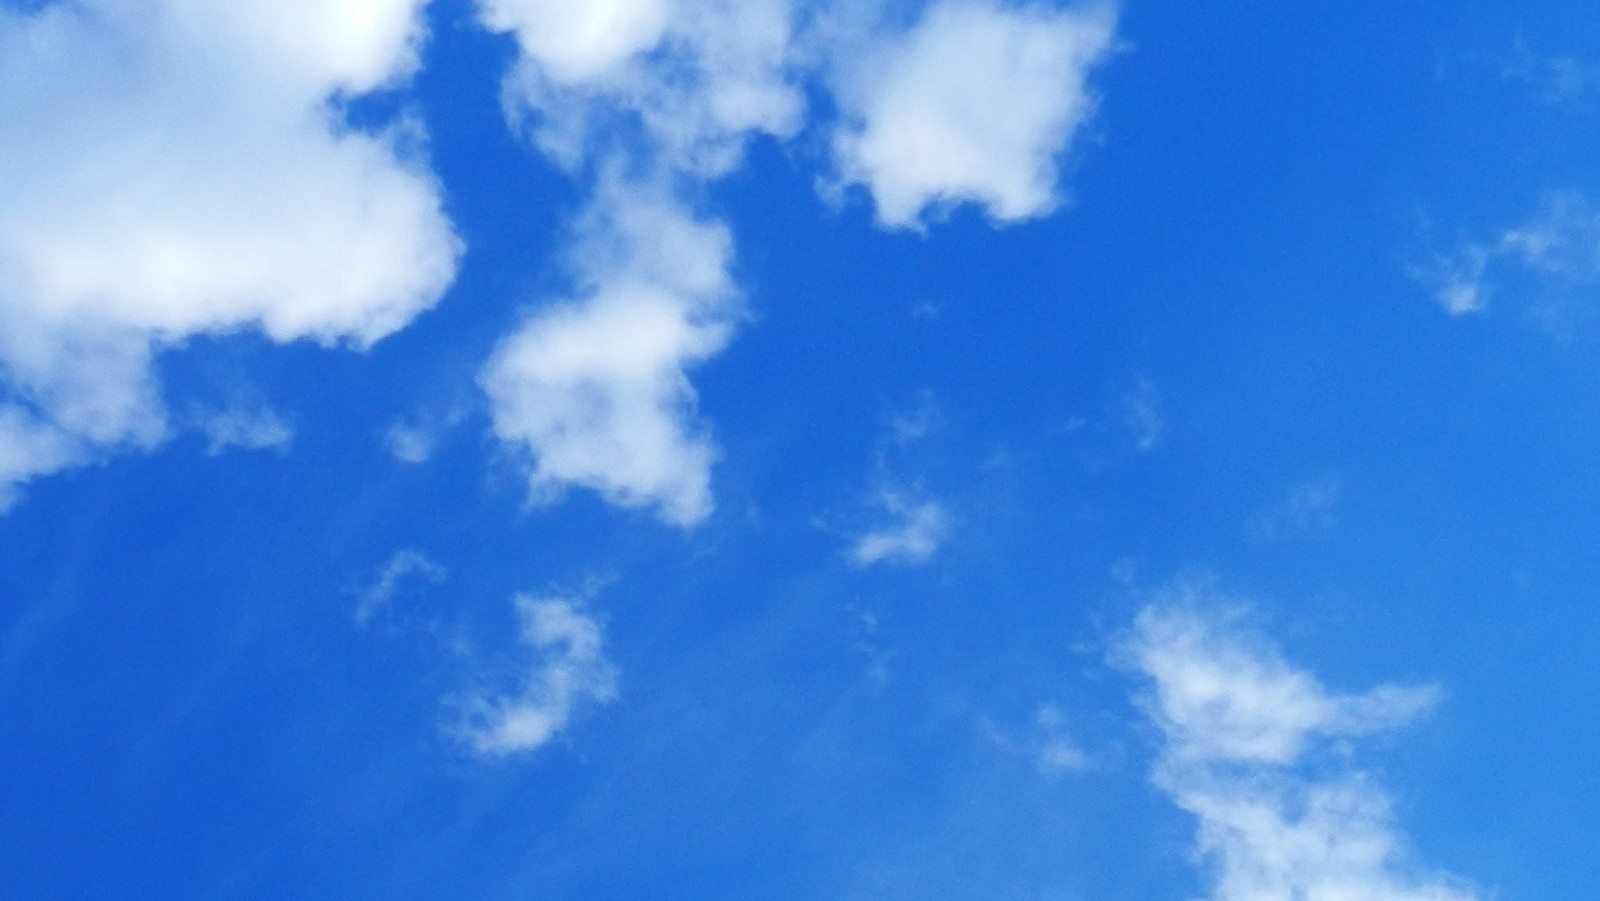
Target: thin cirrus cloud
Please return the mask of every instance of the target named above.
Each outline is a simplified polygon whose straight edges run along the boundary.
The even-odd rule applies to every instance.
[[[523,595],[515,599],[521,627],[520,640],[531,656],[515,690],[500,695],[478,694],[464,701],[466,717],[461,736],[476,753],[488,757],[507,757],[540,749],[566,728],[574,715],[585,706],[606,703],[617,697],[617,671],[605,656],[603,628],[599,620],[585,611],[581,601],[565,597],[538,597]]]
[[[840,18],[801,11],[785,0],[613,0],[583,5],[544,0],[479,0],[484,26],[514,36],[520,52],[501,89],[509,124],[557,165],[594,189],[574,228],[573,292],[544,300],[499,347],[480,374],[498,437],[527,460],[534,498],[549,498],[567,486],[586,488],[621,506],[653,509],[667,523],[691,527],[712,514],[715,441],[699,420],[690,371],[723,349],[742,316],[744,300],[731,273],[734,246],[728,227],[696,209],[695,194],[742,164],[745,146],[756,136],[790,140],[807,128],[804,88],[822,82],[837,92],[845,118],[830,125],[839,184],[866,184],[885,226],[919,228],[928,211],[967,202],[982,204],[999,223],[1044,215],[1058,204],[1056,158],[1092,111],[1087,75],[1110,51],[1116,16],[1110,4],[1057,11],[995,3],[938,3],[908,30],[887,31],[869,15],[857,34],[843,35],[815,24]],[[931,553],[943,528],[936,506],[916,511],[904,532],[871,538],[859,559],[908,561]],[[679,248],[682,259],[665,265],[657,241]]]
[[[234,448],[251,451],[272,451],[282,453],[289,449],[294,439],[294,429],[273,410],[233,407],[201,416],[197,424],[206,439],[206,452],[208,456],[215,456]]]
[[[850,545],[848,557],[857,568],[883,564],[906,566],[919,566],[929,562],[945,542],[951,529],[951,519],[944,506],[936,501],[914,499],[899,491],[883,490],[878,497],[878,505],[887,518],[885,523],[858,536]]]
[[[256,328],[277,342],[305,339],[365,347],[402,327],[438,300],[454,276],[460,245],[442,211],[439,186],[423,165],[401,150],[401,133],[367,134],[342,127],[332,103],[405,80],[418,65],[422,0],[213,4],[191,0],[135,4],[105,0],[77,0],[28,13],[0,9],[0,167],[16,176],[0,180],[0,497],[14,499],[21,483],[124,447],[153,447],[170,428],[152,365],[158,352],[193,335]]]
[[[1250,901],[1265,898],[1359,898],[1368,901],[1474,901],[1481,896],[1458,879],[1418,865],[1394,819],[1390,797],[1370,774],[1337,757],[1325,762],[1329,743],[1398,728],[1435,705],[1438,688],[1386,685],[1356,696],[1331,694],[1314,676],[1287,663],[1273,646],[1238,625],[1231,615],[1207,611],[1215,599],[1186,597],[1144,608],[1118,653],[1119,663],[1149,681],[1144,707],[1164,738],[1152,782],[1198,822],[1197,853],[1212,865],[1214,901]]]
[[[1566,292],[1600,283],[1600,209],[1579,193],[1559,192],[1547,196],[1536,213],[1523,223],[1503,230],[1494,240],[1466,242],[1451,253],[1437,255],[1428,265],[1412,267],[1412,276],[1433,291],[1436,301],[1452,316],[1486,312],[1496,291],[1496,276],[1520,275],[1531,279],[1539,294],[1525,299],[1548,310],[1554,310]]]

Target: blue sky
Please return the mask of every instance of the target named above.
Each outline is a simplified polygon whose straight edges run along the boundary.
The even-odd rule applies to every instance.
[[[0,1],[0,896],[23,898],[922,899],[1432,901],[1593,897],[1600,711],[1597,531],[1600,445],[1600,20],[1581,2],[1385,6],[830,0]]]

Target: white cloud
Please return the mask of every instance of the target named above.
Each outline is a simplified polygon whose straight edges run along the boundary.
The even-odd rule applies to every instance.
[[[216,456],[231,448],[258,451],[286,451],[293,442],[294,434],[292,427],[269,409],[232,408],[203,415],[196,423],[207,439],[206,454]]]
[[[723,224],[694,214],[683,190],[731,170],[752,133],[791,134],[800,124],[801,95],[786,73],[793,13],[783,0],[607,0],[588,5],[528,0],[479,0],[485,24],[515,36],[522,54],[503,91],[509,120],[551,158],[581,178],[591,165],[600,173],[595,196],[575,228],[574,292],[540,307],[500,345],[480,376],[500,440],[528,455],[534,497],[551,497],[568,484],[590,488],[615,505],[655,508],[664,521],[688,527],[712,512],[711,471],[718,450],[695,419],[696,396],[687,372],[725,347],[741,311],[739,293],[729,272],[732,242]]]
[[[591,488],[621,507],[656,507],[662,519],[681,526],[699,523],[711,512],[710,469],[717,453],[712,442],[692,423],[696,397],[685,370],[718,352],[726,343],[740,305],[728,270],[732,242],[721,224],[698,220],[668,199],[648,199],[640,187],[615,187],[603,194],[579,229],[577,295],[541,308],[496,350],[479,379],[490,400],[495,432],[502,441],[527,452],[532,462],[530,481],[536,497],[570,484]]]
[[[1065,727],[1065,719],[1060,710],[1052,705],[1047,704],[1039,707],[1035,713],[1031,727],[1019,734],[1003,729],[987,718],[980,721],[981,734],[994,746],[1007,753],[1031,758],[1041,774],[1052,776],[1067,772],[1081,772],[1091,768],[1094,764],[1089,755],[1072,740]]]
[[[1150,452],[1159,448],[1165,438],[1166,426],[1159,395],[1154,383],[1148,379],[1140,379],[1136,386],[1124,399],[1124,421],[1133,438],[1136,449],[1142,452]]]
[[[36,12],[0,11],[0,167],[9,177],[0,180],[0,364],[12,401],[0,445],[13,449],[0,464],[7,486],[63,466],[86,462],[118,446],[152,446],[166,433],[165,414],[150,366],[153,354],[194,334],[258,328],[275,340],[309,339],[366,346],[396,330],[436,301],[453,277],[459,246],[441,212],[438,187],[425,169],[400,150],[401,134],[369,135],[342,128],[330,103],[404,79],[416,65],[422,0],[243,2],[79,0],[51,4]]]
[[[438,444],[446,432],[460,423],[465,413],[460,408],[424,410],[391,425],[384,433],[383,442],[393,457],[402,463],[413,464],[423,463],[431,458]]]
[[[607,0],[582,5],[555,0],[479,0],[488,26],[515,35],[522,59],[505,84],[505,102],[513,120],[553,159],[574,169],[596,152],[616,153],[619,130],[638,129],[645,139],[644,157],[649,164],[707,177],[724,173],[736,164],[751,133],[791,136],[801,125],[803,98],[789,72],[794,15],[787,0]]]
[[[878,503],[882,510],[891,517],[891,522],[859,536],[852,544],[849,555],[853,563],[860,567],[882,564],[913,566],[926,564],[944,543],[950,530],[950,517],[942,505],[932,500],[915,501],[898,491],[885,489],[879,493]]]
[[[1519,36],[1514,43],[1511,57],[1501,63],[1501,74],[1508,80],[1522,84],[1529,89],[1536,101],[1550,106],[1563,107],[1584,107],[1600,87],[1600,65],[1572,56],[1537,53],[1531,48],[1525,39]]]
[[[1441,307],[1453,315],[1485,312],[1488,299],[1494,292],[1492,274],[1530,276],[1547,296],[1541,300],[1549,308],[1561,294],[1600,283],[1600,210],[1579,194],[1567,192],[1549,195],[1537,213],[1524,223],[1502,231],[1496,239],[1485,242],[1466,242],[1451,253],[1437,255],[1429,265],[1411,268],[1412,277],[1432,290]]]
[[[1584,284],[1600,281],[1600,211],[1579,194],[1559,193],[1548,197],[1538,214],[1526,224],[1507,230],[1501,237],[1498,248],[1500,253],[1511,256],[1528,269],[1549,278]]]
[[[1012,222],[1048,214],[1059,204],[1057,159],[1093,111],[1095,103],[1086,83],[1090,73],[1114,47],[1115,7],[1105,2],[1058,10],[1041,4],[1008,4],[992,0],[947,0],[934,4],[907,34],[884,39],[860,60],[845,63],[837,86],[846,119],[833,138],[841,182],[865,185],[873,196],[879,221],[890,227],[920,228],[929,213],[963,202],[979,203],[996,222]]]
[[[530,456],[536,497],[568,485],[588,487],[622,506],[653,507],[669,522],[687,526],[705,519],[713,505],[709,479],[716,447],[694,420],[695,395],[686,372],[722,349],[737,323],[737,291],[727,270],[731,244],[725,227],[692,213],[696,190],[735,169],[753,137],[793,138],[805,124],[805,85],[828,72],[838,84],[848,121],[835,140],[843,181],[868,183],[886,224],[915,225],[928,207],[966,201],[982,202],[1000,222],[1041,215],[1055,207],[1056,158],[1093,108],[1083,80],[1110,49],[1115,15],[1109,4],[1065,10],[970,3],[939,3],[909,35],[881,40],[868,23],[875,15],[808,8],[803,16],[792,0],[605,0],[584,4],[545,0],[477,0],[483,23],[516,39],[520,57],[503,84],[502,97],[510,125],[576,179],[597,181],[597,193],[579,227],[575,291],[540,308],[499,348],[479,378],[492,405],[497,436]],[[944,531],[942,510],[927,504],[895,531],[865,537],[857,559],[916,561],[932,553]]]
[[[419,579],[436,584],[443,582],[448,574],[444,568],[421,552],[414,549],[401,549],[393,554],[380,571],[377,578],[361,595],[355,616],[358,625],[365,625],[384,607],[390,603],[402,584],[408,580]]]
[[[535,656],[518,692],[499,697],[475,697],[468,702],[469,721],[462,735],[474,750],[484,756],[501,757],[538,750],[566,727],[580,705],[608,702],[616,697],[616,670],[604,655],[602,625],[573,599],[520,596],[515,600],[521,621],[521,641]]]
[[[1435,704],[1437,688],[1386,685],[1359,695],[1332,695],[1309,673],[1292,667],[1265,641],[1238,628],[1229,616],[1203,614],[1191,603],[1184,606],[1151,606],[1140,613],[1121,652],[1122,662],[1154,683],[1146,710],[1166,738],[1153,782],[1199,821],[1198,851],[1214,865],[1216,901],[1263,901],[1269,899],[1361,899],[1365,901],[1472,901],[1480,896],[1452,877],[1428,871],[1415,862],[1394,820],[1390,798],[1368,775],[1346,763],[1323,764],[1310,773],[1297,766],[1328,739],[1358,736],[1396,728]]]

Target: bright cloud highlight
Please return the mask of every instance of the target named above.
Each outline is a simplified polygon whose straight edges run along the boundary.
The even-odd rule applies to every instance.
[[[912,566],[925,564],[935,555],[946,539],[951,527],[950,518],[942,504],[930,500],[918,501],[910,499],[898,492],[885,490],[878,499],[883,512],[889,515],[891,522],[860,535],[851,545],[848,556],[856,566],[865,567],[880,564]]]
[[[162,440],[168,425],[151,365],[154,354],[193,335],[257,328],[276,341],[303,339],[365,347],[402,327],[437,300],[452,280],[460,246],[441,210],[439,187],[406,145],[408,133],[365,134],[340,125],[337,101],[398,82],[415,68],[421,34],[420,0],[216,4],[173,0],[135,6],[110,0],[53,3],[34,13],[0,12],[0,167],[13,176],[0,181],[0,354],[5,394],[0,406],[0,490],[120,446],[150,446]]]
[[[665,521],[685,526],[700,522],[711,512],[710,469],[717,452],[692,423],[695,394],[684,370],[718,352],[727,340],[739,299],[727,270],[732,243],[722,225],[698,220],[668,200],[648,201],[639,189],[628,185],[604,195],[579,228],[577,296],[541,308],[495,352],[480,378],[493,412],[495,433],[502,441],[526,451],[531,461],[530,482],[536,497],[549,496],[567,484],[590,487],[612,502],[625,507],[655,507]]]
[[[1452,877],[1431,873],[1415,864],[1394,821],[1391,800],[1370,775],[1349,766],[1319,766],[1311,773],[1298,767],[1329,739],[1355,737],[1396,728],[1430,708],[1438,698],[1437,688],[1386,685],[1360,695],[1331,695],[1310,673],[1292,667],[1271,646],[1224,617],[1201,612],[1193,606],[1154,606],[1142,610],[1122,651],[1125,664],[1151,681],[1146,710],[1166,738],[1152,781],[1199,821],[1198,851],[1215,865],[1215,901],[1262,901],[1266,899],[1359,899],[1363,901],[1472,901],[1480,896]]]
[[[879,221],[889,227],[922,228],[931,213],[964,202],[980,204],[995,222],[1012,222],[1045,215],[1059,205],[1057,159],[1095,109],[1086,79],[1114,48],[1115,9],[1108,3],[1057,10],[1044,5],[1013,5],[973,0],[949,0],[934,5],[906,35],[884,40],[863,59],[845,66],[839,95],[847,117],[832,141],[842,182],[865,185],[874,199]]]
[[[463,736],[474,750],[483,756],[502,757],[538,750],[566,728],[575,711],[582,705],[608,702],[616,696],[616,671],[604,655],[602,625],[573,599],[519,596],[516,601],[521,623],[521,642],[534,653],[533,664],[523,679],[520,691],[503,697],[477,697],[468,702],[470,721]]]

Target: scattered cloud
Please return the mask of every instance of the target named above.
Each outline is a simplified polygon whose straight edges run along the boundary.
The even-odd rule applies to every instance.
[[[196,423],[206,439],[206,454],[216,456],[230,449],[286,452],[294,440],[294,429],[270,409],[232,408],[202,415]]]
[[[1133,438],[1135,448],[1142,452],[1149,452],[1158,449],[1165,438],[1166,426],[1159,395],[1154,383],[1148,379],[1141,378],[1133,390],[1126,395],[1123,402],[1123,420]]]
[[[947,538],[951,527],[949,514],[940,503],[930,500],[915,500],[900,491],[885,489],[878,494],[877,503],[882,512],[889,518],[888,522],[859,536],[849,548],[849,558],[858,567],[886,564],[906,566],[918,566],[928,563]]]
[[[732,242],[722,224],[698,220],[669,198],[652,198],[631,184],[604,192],[578,230],[576,296],[540,308],[496,350],[480,377],[490,401],[495,433],[503,442],[526,451],[532,462],[530,481],[536,496],[548,498],[567,484],[592,488],[612,503],[629,507],[654,507],[666,522],[687,526],[701,522],[714,509],[709,480],[716,447],[692,422],[696,396],[685,370],[721,350],[741,307],[728,270]]]
[[[1372,777],[1336,751],[1349,749],[1335,741],[1396,729],[1432,707],[1440,696],[1437,687],[1386,685],[1358,695],[1331,694],[1314,676],[1289,664],[1269,642],[1239,626],[1240,611],[1204,612],[1211,599],[1191,596],[1143,609],[1115,659],[1149,681],[1143,706],[1165,739],[1152,782],[1198,820],[1197,852],[1212,865],[1215,901],[1252,901],[1269,898],[1359,898],[1365,901],[1471,901],[1481,897],[1454,877],[1429,871],[1416,862],[1394,820],[1391,799]]]
[[[979,723],[985,738],[996,747],[1008,753],[1032,758],[1040,773],[1052,776],[1067,772],[1082,772],[1093,767],[1093,759],[1072,739],[1065,726],[1065,718],[1057,707],[1045,703],[1038,708],[1029,727],[1021,732],[1003,729],[987,717]]]
[[[585,611],[582,600],[568,597],[536,597],[524,595],[515,599],[520,621],[520,641],[530,653],[528,668],[517,691],[498,696],[478,695],[465,701],[467,719],[461,732],[463,738],[476,753],[486,757],[507,757],[540,749],[566,728],[575,712],[584,705],[609,702],[616,697],[616,670],[604,655],[602,623]]]
[[[832,140],[840,183],[864,185],[873,197],[879,222],[887,227],[922,229],[929,216],[959,203],[977,203],[998,223],[1013,222],[1048,214],[1059,205],[1057,159],[1093,112],[1095,103],[1087,84],[1091,71],[1111,55],[1117,12],[1109,2],[1058,9],[1040,4],[1015,5],[983,0],[945,0],[929,7],[917,24],[904,34],[882,38],[858,59],[845,61],[835,81],[844,117]]]
[[[405,464],[419,464],[427,462],[432,456],[444,433],[458,424],[464,416],[460,409],[451,409],[445,412],[425,411],[392,424],[385,432],[383,438],[384,444],[395,459]]]
[[[373,583],[362,592],[355,616],[358,625],[367,625],[379,611],[389,605],[402,585],[407,581],[420,580],[434,584],[442,583],[448,576],[447,570],[418,550],[412,549],[401,549],[393,554],[381,569]]]
[[[415,153],[421,129],[410,121],[376,135],[343,126],[335,106],[344,99],[400,83],[414,70],[422,37],[421,0],[211,4],[188,0],[132,5],[114,0],[82,0],[0,15],[0,169],[11,174],[0,183],[0,494],[14,497],[20,483],[65,467],[87,463],[119,448],[150,448],[165,438],[169,425],[151,360],[191,335],[257,328],[276,342],[303,339],[365,347],[402,327],[437,300],[453,279],[460,245],[442,212],[439,186]]]
[[[1502,230],[1496,238],[1485,242],[1468,241],[1449,253],[1436,254],[1426,264],[1410,267],[1413,278],[1430,289],[1441,306],[1452,315],[1483,313],[1495,291],[1494,277],[1531,279],[1546,308],[1568,293],[1600,284],[1600,211],[1579,193],[1557,192],[1546,198],[1539,211],[1524,224]]]
[[[1291,535],[1325,530],[1334,526],[1336,522],[1335,510],[1343,490],[1341,482],[1337,478],[1326,477],[1307,481],[1297,485],[1278,503],[1258,512],[1247,524],[1247,532],[1253,541],[1268,542]]]
[[[697,423],[689,369],[723,350],[741,316],[740,294],[729,270],[733,244],[726,226],[695,210],[702,187],[738,168],[752,138],[795,138],[807,124],[806,90],[825,83],[835,89],[844,116],[831,141],[843,183],[867,184],[885,225],[920,228],[927,211],[969,201],[983,204],[996,222],[1044,215],[1056,207],[1057,157],[1093,110],[1085,78],[1110,51],[1116,13],[1109,3],[1062,10],[973,2],[938,2],[917,25],[899,35],[884,28],[876,3],[855,12],[831,7],[800,12],[790,0],[622,0],[583,4],[536,0],[478,0],[482,23],[515,39],[520,55],[502,85],[503,104],[511,127],[594,194],[574,229],[574,292],[546,300],[496,352],[481,374],[499,438],[528,458],[535,498],[553,498],[566,486],[588,487],[615,505],[654,508],[666,523],[692,527],[713,511],[710,470],[718,451],[707,429]],[[869,536],[866,553],[876,559],[914,559],[942,530],[941,510],[924,504],[899,533]],[[422,453],[417,442],[401,441],[404,454]]]
[[[1525,38],[1519,35],[1515,40],[1510,56],[1501,62],[1501,74],[1509,81],[1523,85],[1537,102],[1554,107],[1584,107],[1600,89],[1600,64],[1573,56],[1542,54],[1532,49]]]
[[[715,177],[737,166],[748,138],[758,133],[787,138],[800,128],[804,104],[801,90],[790,73],[794,13],[788,0],[621,0],[579,4],[549,0],[479,0],[486,25],[515,36],[522,56],[504,84],[505,105],[514,126],[557,163],[575,171],[597,156],[615,155],[630,144],[649,168],[662,167],[701,178]]]
[[[904,448],[925,438],[932,433],[940,418],[940,412],[931,392],[924,391],[913,409],[891,416],[889,422],[889,429],[893,443],[897,447]]]

